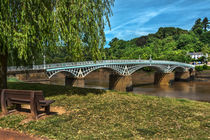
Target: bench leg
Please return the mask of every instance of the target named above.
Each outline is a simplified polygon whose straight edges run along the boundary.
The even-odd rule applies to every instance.
[[[34,119],[38,119],[38,113],[37,106],[33,104],[30,105],[30,107],[33,120]]]
[[[6,102],[7,101],[1,101],[1,106],[3,115],[7,115],[8,113]]]
[[[45,107],[45,111],[47,115],[50,114],[50,105],[46,106]]]

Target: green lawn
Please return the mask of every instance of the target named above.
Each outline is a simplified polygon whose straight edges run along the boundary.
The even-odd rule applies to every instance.
[[[21,82],[21,81],[14,77],[8,77],[7,80],[9,82]]]
[[[111,91],[107,91],[91,89],[71,88],[60,86],[37,84],[13,83],[9,83],[9,88],[20,89],[34,89],[43,90],[47,99],[55,99],[56,101],[52,106],[60,106],[65,108],[68,113],[61,115],[51,115],[44,119],[40,119],[37,121],[31,121],[25,124],[21,123],[27,117],[23,115],[11,114],[5,117],[0,118],[0,127],[5,128],[9,128],[41,136],[45,136],[52,139],[64,140],[69,139],[166,139],[170,138],[175,139],[210,139],[210,103],[199,102],[181,99],[177,99],[157,97],[142,95],[135,95],[131,93],[119,93]]]

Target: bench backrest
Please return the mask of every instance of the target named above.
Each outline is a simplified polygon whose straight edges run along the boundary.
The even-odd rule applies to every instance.
[[[41,91],[25,90],[19,90],[9,89],[5,89],[1,91],[5,93],[4,94],[5,98],[9,98],[20,99],[24,99],[29,100],[31,99],[31,95],[34,91],[34,95],[37,100],[44,100],[43,92]]]

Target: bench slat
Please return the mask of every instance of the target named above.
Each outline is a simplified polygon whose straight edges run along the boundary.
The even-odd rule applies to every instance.
[[[13,103],[17,103],[24,104],[24,103],[29,104],[30,102],[30,100],[23,99],[11,98],[10,97],[10,101]],[[40,105],[43,106],[47,106],[56,101],[54,100],[39,100]]]

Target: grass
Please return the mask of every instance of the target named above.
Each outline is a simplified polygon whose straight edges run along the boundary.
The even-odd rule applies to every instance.
[[[204,65],[200,66],[195,66],[195,68],[197,71],[210,70],[210,66]]]
[[[13,129],[41,136],[45,136],[52,139],[64,140],[67,139],[171,139],[210,139],[210,103],[193,101],[182,99],[165,98],[142,95],[137,95],[130,93],[119,93],[112,91],[108,91],[91,89],[71,88],[60,86],[37,84],[15,83],[9,83],[9,88],[18,89],[34,89],[43,90],[47,99],[55,99],[56,101],[52,106],[60,106],[65,108],[69,113],[61,115],[52,115],[44,119],[40,119],[36,121],[31,121],[25,124],[19,123],[27,118],[25,115],[11,114],[5,117],[0,118],[0,127]]]
[[[8,77],[7,80],[9,82],[21,82],[21,81],[14,77]]]

